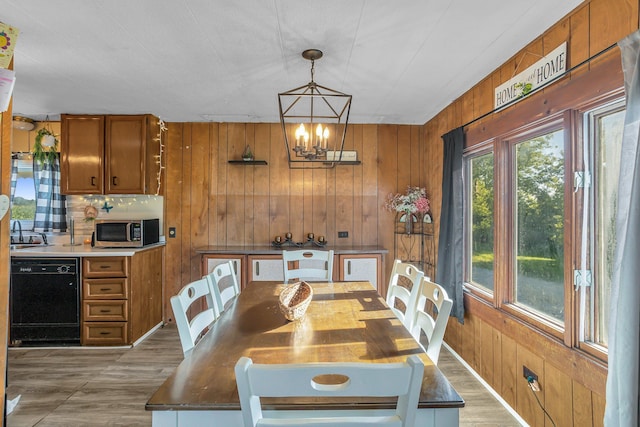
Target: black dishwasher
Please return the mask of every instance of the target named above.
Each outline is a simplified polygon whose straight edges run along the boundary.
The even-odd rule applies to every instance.
[[[13,257],[11,261],[10,308],[10,343],[15,346],[76,345],[80,343],[80,290],[78,258],[31,258]]]

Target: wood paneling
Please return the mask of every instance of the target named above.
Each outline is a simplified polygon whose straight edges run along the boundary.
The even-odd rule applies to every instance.
[[[598,82],[596,90],[600,95],[620,90],[623,82],[618,48],[571,72],[570,77],[562,79],[537,94],[499,112],[492,113],[494,88],[566,40],[568,44],[568,67],[574,67],[638,29],[639,0],[592,0],[587,1],[526,46],[503,64],[496,64],[495,70],[423,126],[425,167],[423,180],[431,197],[435,222],[439,224],[440,215],[442,172],[442,134],[461,125],[478,120],[465,128],[468,142],[481,143],[508,129],[513,129],[567,108],[593,96],[587,89],[593,80]],[[500,393],[503,398],[533,426],[550,426],[521,373],[523,363],[538,374],[542,390],[536,394],[554,419],[556,425],[599,426],[603,424],[605,401],[606,365],[526,325],[490,305],[468,296],[464,298],[466,312],[464,325],[450,319],[445,340]],[[537,110],[532,114],[518,114],[525,106],[528,111]],[[497,280],[506,280],[505,275],[496,275]]]
[[[357,151],[361,165],[338,166],[332,169],[289,169],[280,124],[263,123],[168,123],[165,227],[176,227],[177,238],[167,238],[166,257],[165,317],[172,318],[169,300],[182,286],[200,275],[200,257],[194,249],[210,245],[269,245],[275,236],[291,232],[295,241],[303,241],[311,231],[317,236],[324,235],[331,244],[342,247],[357,245],[379,245],[389,250],[390,256],[385,257],[385,270],[390,271],[393,254],[393,228],[394,214],[383,210],[383,204],[388,194],[405,190],[407,185],[419,186],[423,172],[422,127],[406,125],[350,125],[344,149]],[[238,159],[248,143],[258,160],[267,160],[268,166],[228,164],[228,160]],[[337,239],[337,231],[348,231],[350,237]]]

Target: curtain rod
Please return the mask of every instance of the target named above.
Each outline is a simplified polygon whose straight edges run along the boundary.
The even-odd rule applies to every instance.
[[[468,126],[482,119],[519,101],[544,88],[558,80],[564,77],[576,69],[595,59],[599,57],[613,48],[617,46],[617,42],[604,49],[567,70],[562,74],[549,81],[533,90],[525,95],[510,101],[502,106],[494,109],[480,116],[461,126],[463,128]]]

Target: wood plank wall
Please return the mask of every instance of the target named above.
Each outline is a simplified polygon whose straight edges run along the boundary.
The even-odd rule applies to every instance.
[[[349,126],[345,150],[357,150],[360,165],[311,170],[289,169],[280,124],[276,123],[168,123],[166,146],[165,236],[169,227],[176,227],[177,238],[167,238],[165,280],[165,319],[173,319],[169,299],[187,282],[200,277],[200,257],[194,249],[210,245],[268,245],[275,236],[291,232],[295,241],[302,241],[310,231],[317,236],[324,235],[331,245],[342,247],[377,244],[390,252],[385,258],[385,271],[390,271],[394,254],[393,223],[395,216],[382,208],[388,193],[406,190],[406,185],[422,185],[424,155],[421,126],[356,124]],[[251,146],[256,159],[268,161],[268,166],[228,164],[228,160],[238,160],[247,144]],[[337,239],[337,231],[349,231],[349,238]]]
[[[538,406],[522,375],[522,365],[526,365],[538,373],[542,389],[538,396],[558,426],[603,426],[605,399],[606,366],[547,337],[488,305],[467,295],[465,299],[466,312],[464,325],[450,319],[445,339],[531,426],[551,426]],[[443,152],[441,136],[450,130],[468,123],[493,110],[493,89],[533,63],[564,41],[568,42],[569,68],[580,63],[618,41],[639,28],[639,0],[592,0],[587,1],[523,49],[508,61],[443,110],[424,126],[425,174],[424,182],[435,206],[435,220],[439,223],[439,207],[441,203],[441,168]],[[508,113],[508,108],[466,128],[466,132],[479,132],[484,122],[499,120],[501,116]],[[590,65],[573,72],[571,78],[590,72]]]
[[[6,372],[7,356],[6,348],[8,340],[9,316],[9,283],[10,249],[9,251],[10,231],[9,224],[10,220],[10,216],[8,212],[0,222],[0,325],[4,325],[0,329],[0,342],[4,343],[2,351],[0,351],[0,386],[1,390],[0,401],[0,413],[4,415],[5,407]],[[10,195],[11,166],[11,145],[10,143],[12,131],[12,101],[7,110],[0,114],[0,194]],[[13,70],[13,58],[8,68]]]

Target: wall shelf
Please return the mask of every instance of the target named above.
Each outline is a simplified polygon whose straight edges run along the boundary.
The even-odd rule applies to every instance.
[[[248,161],[242,160],[229,160],[228,163],[230,164],[234,164],[241,165],[239,164],[246,165],[268,165],[267,161],[263,160],[252,160]]]
[[[342,161],[328,162],[324,162],[324,164],[330,164],[334,163],[336,165],[334,166],[345,165],[360,165],[361,163],[361,161],[357,160],[355,161]]]

